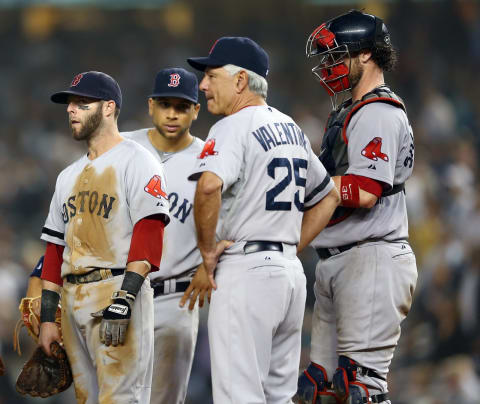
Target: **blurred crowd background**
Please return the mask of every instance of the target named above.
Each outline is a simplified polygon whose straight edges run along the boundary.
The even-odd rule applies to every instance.
[[[417,257],[419,279],[411,313],[403,325],[402,336],[391,367],[390,387],[393,404],[480,404],[480,192],[478,159],[480,148],[480,3],[474,0],[386,1],[272,0],[217,1],[213,0],[157,1],[64,1],[68,6],[50,5],[46,2],[0,0],[0,98],[0,351],[7,364],[7,374],[0,379],[0,404],[32,403],[40,400],[21,398],[13,387],[20,368],[35,347],[25,332],[21,334],[23,357],[12,351],[12,332],[19,317],[18,302],[25,292],[29,274],[45,247],[39,239],[59,171],[86,151],[85,146],[72,140],[67,124],[65,107],[50,103],[49,94],[67,87],[76,73],[91,70],[105,71],[117,79],[123,91],[124,103],[119,120],[119,129],[126,131],[148,126],[147,102],[156,72],[164,67],[181,66],[191,70],[185,61],[188,56],[204,56],[219,36],[249,36],[262,45],[270,54],[269,103],[292,116],[300,125],[318,152],[326,118],[331,106],[328,96],[310,73],[313,62],[306,60],[304,50],[307,37],[323,21],[354,8],[378,15],[387,23],[394,44],[399,50],[400,62],[396,71],[386,75],[386,82],[405,100],[415,136],[415,165],[413,175],[406,187],[409,212],[410,238]],[[205,321],[208,309],[204,309],[187,404],[211,404],[209,356]],[[311,249],[301,256],[309,282],[301,368],[308,364],[315,256]],[[201,94],[202,111],[192,130],[194,135],[205,138],[211,125],[218,119],[209,114]],[[56,404],[74,403],[73,388],[44,402]]]

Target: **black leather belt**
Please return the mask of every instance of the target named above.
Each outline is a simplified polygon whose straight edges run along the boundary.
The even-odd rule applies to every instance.
[[[365,243],[382,241],[391,242],[409,242],[405,239],[400,239],[389,241],[382,238],[371,238],[338,247],[321,248],[317,248],[316,251],[318,255],[321,259],[326,259],[344,252],[356,246],[364,245]]]
[[[316,251],[318,255],[321,259],[326,259],[339,254],[359,245],[359,244],[360,243],[357,242],[338,247],[326,248],[317,248]]]
[[[122,274],[125,272],[125,268],[97,268],[87,273],[78,275],[74,274],[69,274],[65,276],[66,281],[70,283],[77,284],[81,284],[93,282],[111,278]]]
[[[322,248],[316,248],[316,252],[321,259],[326,259],[344,252],[352,248],[353,247],[362,245],[366,243],[372,242],[385,241],[383,242],[397,243],[399,242],[408,243],[408,239],[403,238],[394,240],[386,240],[382,238],[370,238],[372,239],[367,239],[338,247]]]
[[[244,246],[243,251],[244,249],[244,254],[249,254],[258,252],[263,251],[278,251],[283,252],[283,245],[281,242],[259,241],[248,241]]]
[[[174,283],[168,280],[164,281],[165,280],[151,280],[151,286],[154,291],[154,297],[161,295],[171,294],[174,293],[185,292],[190,284],[190,281],[179,281]],[[166,281],[170,282],[169,283],[167,291],[165,287]]]

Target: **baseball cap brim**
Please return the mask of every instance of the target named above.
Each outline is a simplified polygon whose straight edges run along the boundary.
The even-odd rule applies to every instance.
[[[196,104],[197,102],[198,104],[198,100],[193,98],[186,95],[181,94],[172,92],[167,92],[163,93],[156,93],[149,95],[149,98],[153,98],[168,97],[184,99],[192,102]]]
[[[226,65],[227,63],[208,57],[196,57],[192,58],[188,58],[187,61],[192,67],[196,69],[204,72],[206,67],[217,67]]]
[[[68,96],[73,95],[85,97],[93,99],[101,100],[102,99],[97,97],[93,97],[90,95],[85,93],[72,91],[63,91],[55,93],[51,96],[51,101],[55,103],[63,104],[67,104],[68,102]]]

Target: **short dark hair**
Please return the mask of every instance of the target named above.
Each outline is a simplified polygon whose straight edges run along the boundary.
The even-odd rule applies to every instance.
[[[389,45],[390,46],[377,46],[373,49],[369,48],[366,48],[359,51],[350,52],[350,57],[354,58],[358,56],[362,52],[371,52],[372,56],[372,60],[384,71],[393,71],[396,65],[398,60],[397,51],[393,46]]]
[[[116,105],[115,107],[114,118],[117,119],[120,113],[120,108]]]
[[[371,50],[372,54],[372,58],[375,63],[384,71],[392,71],[395,69],[398,59],[398,55],[397,51],[393,46],[389,45],[390,46],[378,46]]]

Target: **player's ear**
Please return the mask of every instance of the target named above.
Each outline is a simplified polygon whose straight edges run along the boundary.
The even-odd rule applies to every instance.
[[[194,104],[194,108],[192,109],[194,109],[193,120],[196,120],[198,116],[201,106],[200,103],[196,103],[198,104]]]
[[[244,70],[240,70],[236,75],[235,78],[236,82],[235,82],[238,94],[244,91],[248,86],[248,75]]]
[[[107,101],[104,101],[102,106],[105,116],[115,116],[115,109],[116,105],[115,101],[111,100]]]
[[[153,98],[149,98],[148,101],[148,110],[149,116],[153,116],[153,114],[154,102],[155,102]]]
[[[371,51],[365,50],[363,51],[361,51],[358,56],[361,63],[366,63],[371,59],[372,53]]]

